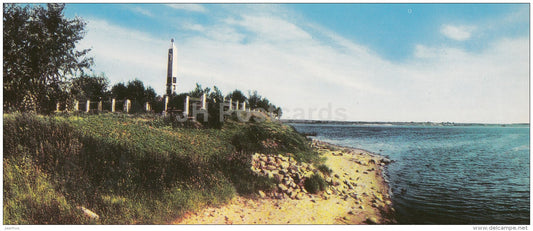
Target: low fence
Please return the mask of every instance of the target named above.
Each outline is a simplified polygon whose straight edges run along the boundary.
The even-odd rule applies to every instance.
[[[88,113],[93,112],[132,113],[132,101],[128,99],[123,100],[109,99],[111,100],[90,101],[92,100],[80,101],[74,100],[72,111],[75,112],[83,112]],[[206,94],[204,94],[199,98],[197,98],[188,96],[184,99],[183,110],[171,109],[169,107],[169,99],[168,95],[163,98],[164,104],[163,114],[178,114],[182,115],[188,119],[196,120],[196,115],[206,113],[208,107]],[[244,102],[234,101],[230,99],[221,103],[222,111],[235,111],[258,112],[263,112],[268,113],[269,116],[272,116],[272,112],[267,112],[261,109],[252,109]],[[65,103],[56,103],[56,112],[69,112],[69,109]],[[148,102],[144,102],[142,111],[147,112],[153,112],[152,105]]]

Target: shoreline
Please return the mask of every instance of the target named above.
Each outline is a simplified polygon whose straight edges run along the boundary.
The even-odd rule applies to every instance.
[[[259,192],[259,196],[246,197],[237,196],[226,204],[218,207],[209,207],[190,213],[176,220],[171,224],[391,224],[396,223],[391,198],[390,187],[386,179],[384,167],[392,161],[382,156],[365,150],[340,146],[313,139],[312,146],[321,156],[327,159],[325,163],[333,172],[329,175],[323,175],[329,186],[323,192],[312,194],[292,182],[290,186],[296,186],[291,190],[287,181],[287,187],[280,185],[278,186],[288,191]],[[279,171],[270,166],[267,171],[264,161],[260,166],[261,158],[280,163],[280,156],[256,154],[257,162],[253,162],[252,170],[258,174],[273,176],[271,171]],[[304,168],[312,173],[322,174],[315,169],[303,163]],[[296,166],[301,166],[295,162],[289,162]]]

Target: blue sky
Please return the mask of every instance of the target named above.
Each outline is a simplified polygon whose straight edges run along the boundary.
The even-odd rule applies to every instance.
[[[234,89],[256,90],[284,109],[284,118],[371,121],[436,121],[505,123],[529,121],[529,4],[67,4],[66,16],[82,16],[88,23],[86,36],[79,47],[91,47],[97,64],[93,68],[96,73],[104,72],[113,84],[137,78],[151,86],[160,94],[164,93],[166,66],[166,54],[171,38],[176,38],[178,50],[178,91],[185,92],[193,89],[196,82],[209,87],[216,85],[226,94]]]

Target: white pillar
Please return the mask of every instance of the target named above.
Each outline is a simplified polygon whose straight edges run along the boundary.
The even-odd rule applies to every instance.
[[[90,110],[90,100],[87,100],[86,108],[86,112],[89,112]]]
[[[60,110],[60,103],[56,103],[56,112],[59,112]]]
[[[165,96],[164,103],[164,111],[166,112],[168,110],[169,96]]]
[[[75,100],[74,111],[78,111],[79,109],[79,101]]]
[[[145,109],[147,112],[150,111],[150,106],[149,102],[146,102],[145,105]]]
[[[114,114],[115,111],[115,108],[116,102],[114,97],[112,100],[112,106],[111,110]]]
[[[98,106],[98,111],[102,111],[102,101],[100,101],[99,100],[98,104],[97,108]]]
[[[239,101],[237,101],[236,104],[236,109],[238,112],[239,108]]]
[[[245,111],[246,111],[246,102],[243,102],[242,110]]]
[[[229,110],[232,110],[233,108],[233,104],[232,99],[230,99],[229,104]]]
[[[201,104],[201,109],[203,110],[207,110],[206,101],[206,94],[204,93],[201,98],[202,106]]]
[[[129,112],[131,106],[130,105],[130,100],[128,99],[126,99],[125,104],[125,109],[126,113],[130,113]]]
[[[184,113],[187,117],[189,114],[189,103],[190,99],[189,96],[186,96],[184,107]]]

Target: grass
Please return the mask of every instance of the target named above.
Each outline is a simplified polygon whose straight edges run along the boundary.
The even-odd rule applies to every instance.
[[[276,122],[248,123],[227,122],[221,129],[194,129],[176,125],[172,121],[153,115],[134,116],[117,114],[45,116],[15,113],[4,115],[4,224],[154,224],[169,223],[190,211],[194,211],[210,205],[218,205],[226,202],[237,194],[250,194],[275,187],[271,179],[254,175],[250,170],[251,156],[254,152],[292,154],[296,159],[306,162],[319,163],[318,154],[311,149],[307,140],[292,128]],[[82,216],[76,206],[83,206],[100,215],[100,220],[92,221]]]

